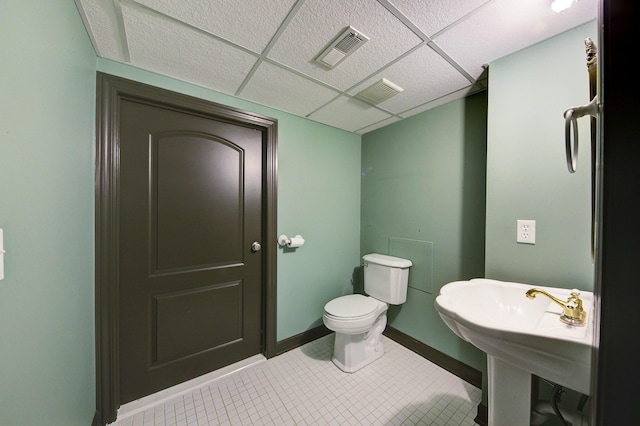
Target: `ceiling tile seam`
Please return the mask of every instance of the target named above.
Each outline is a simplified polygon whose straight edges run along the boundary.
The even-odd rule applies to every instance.
[[[405,118],[402,114],[441,98],[435,99],[425,103],[408,109],[399,113],[393,112],[359,98],[349,93],[349,92],[373,77],[379,74],[394,64],[415,52],[417,50],[426,45],[430,47],[432,42],[425,42],[423,41],[377,70],[343,91],[307,75],[271,59],[267,58],[266,61],[306,79],[314,83],[319,84],[327,88],[338,92],[338,95],[304,116],[308,119],[312,115],[336,100],[343,95],[350,98],[354,98],[366,104],[392,116],[401,119]],[[442,96],[447,96],[472,86],[475,82],[471,76],[460,66],[445,54],[438,48],[433,50],[460,72],[471,84],[462,89],[453,91]]]
[[[402,118],[395,113],[384,108],[376,104],[374,104],[362,98],[353,95],[349,95],[348,94],[349,98],[355,99],[360,102],[364,103],[381,111],[388,114],[393,116],[397,116],[398,118]]]
[[[335,101],[345,94],[341,93],[336,96],[323,104],[304,116],[306,118],[310,118],[311,116],[312,115],[317,112],[331,103]]]
[[[432,40],[436,40],[435,39],[453,28],[471,17],[477,13],[482,9],[488,6],[493,0],[487,0],[487,1],[470,12],[466,14],[450,24],[435,33],[431,36]]]
[[[367,124],[367,125],[358,129],[354,130],[354,133],[362,132],[366,129],[373,126],[377,125],[388,120],[390,120],[393,118],[397,118],[399,122],[409,117],[402,117],[397,114],[393,114],[393,116],[385,118],[379,120],[374,123]]]
[[[304,78],[338,93],[335,97],[305,116],[308,118],[313,114],[336,100],[343,95],[349,98],[355,98],[347,92],[353,89],[365,81],[384,70],[426,44],[450,63],[468,79],[472,84],[475,81],[456,63],[437,46],[433,41],[429,42],[421,42],[408,51],[398,57],[362,80],[344,91],[318,80],[278,62],[264,57],[273,46],[277,40],[277,36],[286,28],[285,21],[290,21],[289,17],[293,18],[297,12],[299,8],[307,0],[300,0],[294,5],[281,26],[265,49],[263,50],[264,54],[259,56],[254,52],[244,47],[231,42],[216,35],[158,11],[145,5],[135,2],[135,0],[112,0],[118,4],[119,22],[124,32],[124,21],[120,3],[124,1],[137,7],[142,8],[154,14],[161,16],[178,24],[194,30],[254,56],[258,56],[258,59],[249,74],[251,77],[263,61],[266,61],[296,74]],[[359,102],[367,104],[376,109],[391,116],[379,121],[386,120],[395,117],[403,120],[403,114],[416,108],[426,105],[439,99],[470,87],[465,85],[465,88],[457,90],[425,103],[411,108],[399,113],[395,113],[360,99],[356,98]],[[428,39],[428,37],[423,33],[419,37],[423,36]],[[127,53],[128,57],[128,47],[125,45]],[[368,127],[376,124],[374,123],[364,127]]]
[[[293,19],[306,0],[298,0],[291,9],[277,30],[261,53],[260,56],[236,91],[234,96],[239,96],[264,60],[266,59],[268,54],[271,50],[277,41]]]
[[[258,58],[260,57],[260,53],[255,52],[250,49],[232,42],[203,29],[166,14],[150,7],[137,2],[134,0],[113,0],[119,2],[125,1],[129,5],[146,11],[166,19],[178,25],[192,30],[205,36],[232,47]]]
[[[337,99],[341,96],[352,98],[356,97],[347,92],[353,89],[364,82],[395,63],[416,50],[425,45],[425,42],[420,43],[383,67],[377,70],[359,82],[353,85],[344,91],[340,89],[308,75],[270,58],[261,58],[260,63],[266,62],[294,74],[311,82],[322,86],[337,93],[336,96],[303,117],[308,117]],[[358,100],[367,104],[381,111],[396,117],[396,113],[386,110],[378,106],[357,98]]]
[[[400,119],[404,118],[398,114],[391,111],[385,109],[377,105],[371,104],[370,103],[368,104],[381,111],[390,115],[390,116],[392,116],[387,118],[395,117]],[[357,98],[353,96],[350,97],[358,100],[359,101],[363,101],[359,98]]]
[[[348,92],[354,89],[375,76],[382,73],[382,72],[406,57],[412,54],[419,49],[428,44],[423,41],[397,57],[393,60],[387,63],[383,66],[377,69],[372,73],[345,90],[344,92],[349,96],[353,96],[348,93]]]
[[[298,0],[291,9],[285,18],[280,25],[278,29],[272,37],[265,48],[260,55],[267,56],[277,41],[281,36],[289,25],[305,2],[307,0]]]
[[[431,38],[428,36],[415,24],[405,15],[392,4],[387,0],[376,0],[392,14],[403,24],[413,32],[417,36],[425,42],[431,41]]]
[[[365,82],[404,58],[408,56],[426,44],[425,42],[421,42],[392,61],[391,61],[356,83],[344,90],[331,85],[306,74],[268,57],[264,58],[264,61],[287,71],[293,73],[314,83],[321,85],[342,95],[353,97],[349,92]]]
[[[382,119],[355,130],[354,133],[364,132],[364,130],[370,127],[375,126],[394,117],[388,117],[383,119]],[[402,119],[401,117],[398,118]]]
[[[322,86],[335,92],[339,94],[347,94],[340,89],[306,74],[302,72],[288,66],[282,63],[267,57],[268,58],[264,58],[264,62],[266,62],[298,76],[310,81],[311,82]]]
[[[410,111],[423,107],[427,105],[438,101],[449,96],[454,95],[459,92],[467,90],[472,87],[477,86],[478,88],[477,90],[473,90],[462,98],[458,99],[463,99],[469,96],[480,92],[486,90],[486,88],[482,87],[475,84],[470,84],[464,87],[445,94],[416,106],[412,107],[397,114],[401,119],[407,118],[415,114],[410,114]],[[408,113],[408,115],[404,115]]]
[[[345,95],[350,98],[366,104],[380,111],[390,115],[401,119],[402,117],[398,115],[398,114],[386,109],[363,98],[361,98],[355,95],[351,95],[347,93]]]
[[[382,5],[406,26],[431,47],[439,55],[463,75],[468,80],[473,83],[474,79],[458,64],[434,43],[433,39],[428,36],[405,15],[387,0],[376,0]],[[491,0],[488,1],[471,12],[456,21],[452,24],[445,28],[451,28],[454,24],[462,21],[490,2]],[[442,33],[442,30],[436,33],[438,34]]]
[[[433,40],[427,44],[431,48],[446,61],[459,72],[471,83],[475,83],[475,79],[460,65],[443,51]]]
[[[186,28],[222,43],[232,47],[257,58],[257,59],[245,79],[253,75],[261,62],[261,55],[247,48],[232,42],[203,29],[166,14],[150,7],[137,2],[134,0],[113,0],[118,2],[125,1],[130,5],[128,6],[136,7],[154,15],[159,16],[182,27]],[[236,89],[237,92],[240,89]]]
[[[424,40],[415,46],[401,55],[386,64],[350,87],[344,90],[337,88],[298,71],[268,57],[268,53],[271,49],[281,34],[286,28],[297,13],[300,8],[306,0],[298,0],[289,13],[276,33],[263,52],[263,53],[247,76],[251,78],[263,60],[286,70],[315,83],[349,97],[354,97],[348,92],[369,79],[383,71],[425,45],[429,39],[424,33],[420,32],[414,24],[405,17],[404,18],[419,32],[418,37]],[[240,96],[241,92],[250,80],[247,78],[236,92],[236,96]],[[339,95],[305,116],[307,117],[319,110],[339,97]],[[396,114],[382,109],[375,105],[371,104],[370,105],[384,112],[394,115]],[[389,7],[397,11],[391,4]],[[387,0],[377,0],[382,3]],[[392,14],[394,13],[383,4]],[[403,24],[407,25],[404,21]]]
[[[259,63],[265,62],[274,65],[309,81],[315,84],[320,85],[332,91],[336,92],[336,96],[332,98],[309,113],[302,116],[306,118],[310,118],[310,116],[328,105],[343,96],[356,99],[360,102],[364,103],[376,109],[392,116],[402,119],[402,117],[396,113],[387,110],[378,106],[365,101],[335,87],[305,74],[286,65],[269,58],[265,58]]]
[[[264,60],[262,56],[256,60],[254,64],[245,77],[242,82],[239,86],[234,93],[234,96],[239,97],[241,93],[253,76],[259,67],[263,62]]]
[[[118,32],[120,39],[121,44],[123,51],[124,61],[127,63],[131,63],[131,60],[129,48],[127,40],[126,31],[122,9],[121,0],[113,0],[112,4],[113,4],[115,14],[118,25]]]
[[[80,15],[86,30],[88,36],[96,54],[99,57],[104,57],[104,55],[99,51],[97,42],[93,34],[93,29],[83,7],[80,2],[82,0],[74,0],[78,11]]]
[[[341,97],[344,96],[350,99],[356,100],[391,116],[384,119],[395,117],[402,119],[403,117],[393,112],[384,109],[378,106],[365,101],[365,100],[358,98],[347,93],[342,92],[338,95],[304,116],[305,118],[309,118],[315,113],[324,108]]]

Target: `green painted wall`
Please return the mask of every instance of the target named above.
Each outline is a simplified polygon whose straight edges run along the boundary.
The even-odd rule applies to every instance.
[[[0,425],[90,425],[95,410],[94,317],[94,161],[95,54],[73,1],[56,2],[42,1],[4,1],[0,18],[0,100],[0,227],[4,229],[5,257],[5,278],[0,283]]]
[[[6,278],[0,282],[0,331],[2,394],[0,401],[0,424],[90,425],[95,409],[94,299],[94,215],[95,74],[97,70],[277,118],[279,150],[278,227],[281,233],[304,235],[308,243],[295,251],[278,251],[278,337],[279,341],[320,324],[323,306],[329,299],[351,292],[352,269],[359,264],[360,194],[360,136],[192,85],[96,57],[74,3],[69,0],[66,5],[14,1],[0,14],[2,33],[0,47],[3,59],[3,77],[0,81],[0,188],[0,227],[4,229]]]
[[[74,3],[11,1],[0,14],[2,69],[0,84],[0,225],[5,231],[5,279],[0,282],[0,375],[3,389],[0,401],[0,424],[89,425],[94,411],[94,172],[95,70],[105,72],[277,118],[279,123],[278,233],[302,234],[308,242],[298,250],[278,252],[278,341],[321,324],[322,306],[330,299],[353,291],[352,280],[363,253],[396,251],[426,254],[428,260],[416,263],[421,280],[412,283],[406,305],[390,309],[390,325],[476,368],[485,368],[483,355],[456,337],[445,327],[432,306],[439,287],[449,281],[483,275],[499,278],[589,289],[593,273],[588,252],[588,150],[582,149],[578,173],[569,176],[564,167],[562,111],[568,106],[587,102],[583,39],[597,35],[594,23],[491,64],[489,99],[486,218],[486,266],[484,247],[485,141],[486,98],[481,94],[443,106],[363,136],[359,136],[189,84],[95,57]],[[521,218],[538,220],[538,245],[515,245],[515,220]],[[589,128],[582,122],[580,132],[585,136]],[[538,105],[528,108],[525,99]]]
[[[594,273],[590,251],[590,148],[589,118],[579,119],[579,159],[576,174],[570,174],[566,168],[563,113],[569,107],[589,103],[588,76],[584,41],[587,36],[597,42],[597,24],[592,22],[490,64],[489,75],[486,253],[486,277],[555,287],[572,288],[593,291]],[[516,219],[536,219],[536,245],[528,245],[516,243]]]
[[[478,276],[592,291],[594,273],[590,252],[590,163],[588,118],[580,119],[580,154],[578,172],[569,175],[565,165],[563,112],[570,106],[586,104],[589,100],[584,43],[586,36],[597,41],[597,26],[593,22],[489,64],[489,92],[454,102],[364,135],[362,143],[362,170],[361,255],[373,251],[398,255],[398,241],[431,242],[430,248],[422,258],[416,253],[421,280],[431,280],[432,294],[410,287],[406,304],[389,309],[389,322],[392,326],[457,359],[486,372],[484,354],[455,336],[439,318],[433,304],[440,287],[450,281]],[[517,219],[535,219],[537,227],[536,246],[515,243]],[[412,248],[402,248],[410,258]]]
[[[322,324],[323,307],[326,302],[338,296],[352,292],[351,279],[353,269],[359,265],[360,200],[360,136],[214,91],[105,59],[97,59],[99,71],[272,117],[278,119],[278,234],[294,235],[301,234],[306,240],[305,246],[295,249],[278,249],[277,339],[281,340]],[[278,244],[274,241],[267,244]]]
[[[278,213],[279,232],[290,236],[301,234],[305,239],[305,246],[295,249],[280,249],[278,259],[278,339],[289,337],[307,329],[322,325],[323,304],[336,297],[353,292],[351,281],[353,269],[359,265],[360,233],[360,135],[346,133],[327,126],[302,120],[289,124],[280,139],[278,175],[279,182]]]
[[[591,261],[590,140],[589,118],[579,118],[579,154],[577,171],[571,175],[566,167],[563,113],[568,107],[589,103],[588,77],[584,39],[589,37],[598,43],[597,23],[592,22],[492,63],[489,68],[489,85],[487,183],[486,277],[553,287],[576,288],[587,291],[594,291],[594,266]],[[516,219],[536,219],[536,245],[527,245],[516,243]],[[552,388],[542,380],[539,397],[548,400]],[[565,406],[577,403],[579,395],[569,390]],[[550,418],[544,425],[561,424],[558,419]]]
[[[405,304],[389,307],[389,325],[437,349],[478,369],[484,368],[484,354],[452,333],[442,321],[434,307],[435,298],[444,284],[452,281],[484,276],[485,173],[486,157],[486,91],[461,100],[455,101],[367,134],[363,136],[362,153],[361,254],[376,252],[410,258],[414,265],[410,271],[410,286]]]

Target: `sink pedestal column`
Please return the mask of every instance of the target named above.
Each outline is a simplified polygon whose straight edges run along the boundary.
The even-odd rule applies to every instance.
[[[531,373],[520,369],[491,355],[487,354],[488,372],[488,426],[530,426],[531,396]]]

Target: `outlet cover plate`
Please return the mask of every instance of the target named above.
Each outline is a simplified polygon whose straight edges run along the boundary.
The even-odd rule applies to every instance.
[[[536,232],[536,224],[535,220],[517,220],[517,243],[528,244],[535,244]]]

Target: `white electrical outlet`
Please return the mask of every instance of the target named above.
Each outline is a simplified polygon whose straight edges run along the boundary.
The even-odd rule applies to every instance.
[[[530,244],[535,244],[535,239],[536,225],[535,220],[517,220],[517,243]]]

